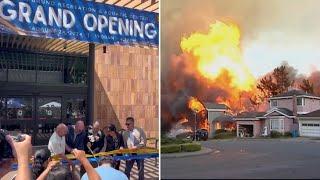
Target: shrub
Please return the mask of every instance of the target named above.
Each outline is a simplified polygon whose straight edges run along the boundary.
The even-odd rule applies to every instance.
[[[270,137],[273,138],[280,138],[282,135],[283,134],[277,131],[271,131],[270,133]]]
[[[286,137],[292,137],[292,133],[290,132],[285,132],[284,135]]]
[[[161,139],[161,143],[162,145],[177,144],[191,143],[193,141],[190,139],[186,139],[174,138],[162,137]]]
[[[181,145],[162,145],[161,148],[161,153],[174,153],[181,152]]]
[[[212,138],[217,139],[224,139],[235,138],[236,137],[236,133],[234,132],[223,132],[225,133],[221,133],[215,134],[216,135]]]
[[[227,131],[223,129],[217,129],[215,132],[215,134],[225,133]]]
[[[182,144],[181,147],[181,151],[184,152],[193,152],[201,150],[201,145],[197,143],[188,143],[186,144]]]

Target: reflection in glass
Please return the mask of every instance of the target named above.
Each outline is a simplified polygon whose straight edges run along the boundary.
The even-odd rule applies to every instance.
[[[32,120],[32,108],[33,104],[32,102],[32,98],[23,97],[21,98],[8,98],[7,103],[8,115],[8,119],[11,120]]]
[[[32,124],[33,116],[33,99],[30,97],[13,97],[7,99],[7,118],[6,122],[2,124],[3,128],[10,131],[24,133],[30,134],[32,133],[32,129],[33,123]]]
[[[67,102],[67,117],[68,123],[72,123],[71,124],[77,121],[78,120],[85,120],[86,114],[86,103],[84,99],[80,98],[76,98],[72,99],[68,99]]]
[[[39,120],[60,120],[61,118],[61,98],[39,98],[38,100],[38,104]]]
[[[5,98],[1,97],[0,97],[0,121],[3,120],[5,120],[6,113],[5,104]]]

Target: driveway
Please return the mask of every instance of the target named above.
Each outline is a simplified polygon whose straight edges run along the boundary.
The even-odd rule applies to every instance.
[[[213,153],[205,155],[199,156],[179,158],[165,159],[161,159],[161,177],[164,178],[220,178],[282,178],[320,178],[320,173],[319,169],[320,165],[320,141],[294,140],[290,139],[286,140],[274,140],[270,139],[266,140],[236,140],[226,140],[218,141],[214,140],[202,142],[203,146],[213,149]]]

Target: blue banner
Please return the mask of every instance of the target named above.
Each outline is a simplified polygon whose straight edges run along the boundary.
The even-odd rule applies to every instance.
[[[0,0],[0,32],[5,33],[16,34],[30,36],[50,38],[59,38],[69,40],[75,40],[105,44],[110,44],[131,45],[138,44],[150,46],[158,46],[159,42],[159,21],[157,13],[148,12],[116,6],[80,0]]]

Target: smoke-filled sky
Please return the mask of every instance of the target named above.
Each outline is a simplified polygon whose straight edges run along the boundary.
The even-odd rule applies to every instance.
[[[162,75],[166,75],[168,59],[174,54],[181,54],[180,44],[181,38],[195,32],[207,33],[209,29],[209,25],[213,23],[217,20],[225,22],[232,22],[237,23],[241,31],[241,46],[244,60],[255,77],[260,77],[271,71],[283,61],[287,61],[292,66],[298,70],[298,74],[302,74],[309,75],[312,71],[320,69],[320,64],[318,63],[320,59],[320,0],[161,0],[161,42],[162,64]]]

